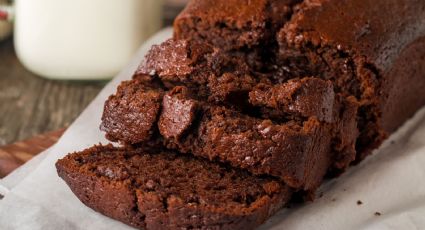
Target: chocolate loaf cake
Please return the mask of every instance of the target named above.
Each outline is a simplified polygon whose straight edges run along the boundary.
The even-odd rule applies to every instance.
[[[104,214],[139,228],[247,229],[256,227],[286,203],[293,193],[301,193],[311,199],[326,174],[338,175],[350,165],[363,159],[425,103],[425,0],[192,0],[176,20],[174,38],[153,47],[130,81],[124,81],[105,103],[101,127],[109,140],[120,143],[124,147],[97,146],[69,156],[57,163],[58,173],[85,204]]]
[[[172,152],[149,148],[140,149],[119,148],[108,145],[106,146],[95,146],[80,152],[71,154],[56,163],[58,173],[68,184],[79,199],[88,206],[99,212],[137,228],[146,229],[253,229],[262,223],[271,215],[284,206],[291,196],[292,190],[278,180],[267,177],[255,177],[244,171],[213,163],[202,160],[176,154]]]

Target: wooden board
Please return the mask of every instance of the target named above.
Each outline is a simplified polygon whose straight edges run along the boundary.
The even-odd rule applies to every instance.
[[[36,155],[40,153],[53,145],[62,135],[65,130],[65,128],[62,129],[36,136],[32,138],[1,147],[0,148],[0,178],[4,177],[17,168],[29,160]]]

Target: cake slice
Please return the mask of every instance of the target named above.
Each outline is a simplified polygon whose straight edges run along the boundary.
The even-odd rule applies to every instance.
[[[85,204],[91,208],[105,215],[140,229],[253,229],[261,224],[270,216],[285,205],[291,197],[292,191],[289,187],[277,180],[269,177],[256,177],[245,171],[191,157],[176,154],[170,151],[164,151],[157,148],[147,147],[136,149],[97,145],[83,151],[70,154],[56,163],[57,170],[60,177],[64,179],[76,196]]]
[[[160,112],[160,105],[164,92],[146,81],[136,80],[132,83],[128,82],[123,82],[119,87],[117,91],[118,93],[110,96],[105,106],[104,110],[109,112],[104,114],[102,124],[100,128],[103,130],[108,130],[107,138],[114,141],[119,140],[129,143],[137,143],[143,141],[149,140],[155,129],[154,125]]]
[[[266,81],[266,79],[256,75],[248,63],[248,57],[233,52],[229,53],[224,52],[220,49],[212,46],[204,42],[180,39],[169,39],[161,44],[153,46],[146,56],[144,61],[139,67],[135,73],[134,78],[146,78],[146,76],[155,76],[162,83],[165,88],[170,89],[176,86],[183,85],[187,87],[194,92],[200,97],[211,102],[222,103],[226,103],[234,97],[238,95],[242,94],[251,88],[259,81]]]

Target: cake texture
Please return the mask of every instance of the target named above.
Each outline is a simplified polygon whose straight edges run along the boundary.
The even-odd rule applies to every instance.
[[[162,83],[164,87],[169,89],[176,86],[184,85],[194,92],[200,97],[212,102],[225,102],[232,99],[232,95],[237,95],[249,89],[257,80],[248,64],[244,56],[240,56],[236,54],[232,55],[224,52],[205,43],[198,42],[187,40],[178,40],[170,39],[159,45],[154,45],[151,50],[147,55],[145,61],[138,69],[135,74],[135,78],[146,78],[146,76],[155,76]]]
[[[286,203],[294,193],[311,200],[326,175],[335,176],[366,157],[425,103],[425,0],[192,0],[174,22],[174,38],[152,47],[131,79],[123,82],[105,103],[100,127],[110,141],[118,142],[122,147],[96,146],[68,156],[57,163],[58,173],[83,203],[97,211],[135,227],[147,229],[246,229],[255,228]]]
[[[133,84],[129,84],[129,82],[123,82],[115,95],[111,95],[105,105],[105,111],[110,111],[102,116],[103,122],[101,128],[103,130],[108,130],[107,138],[114,141],[121,140],[130,143],[135,143],[148,140],[152,135],[154,131],[154,125],[159,114],[160,110],[160,103],[163,96],[163,92],[146,83],[146,81],[136,80]]]
[[[206,161],[148,147],[136,149],[114,147],[110,145],[102,146],[98,145],[77,153],[70,154],[56,163],[58,173],[67,183],[76,196],[86,205],[103,214],[140,229],[253,229],[286,204],[291,196],[292,190],[278,180],[266,177],[255,177],[244,171]]]
[[[246,169],[255,175],[271,175],[279,178],[295,189],[315,192],[330,167],[341,169],[346,168],[355,156],[355,141],[358,135],[356,124],[357,105],[355,100],[350,100],[335,93],[334,87],[331,81],[313,77],[295,78],[279,82],[270,75],[257,73],[251,70],[240,56],[231,57],[221,54],[210,46],[185,40],[177,40],[171,39],[158,46],[154,46],[147,56],[146,60],[137,70],[133,80],[122,83],[116,94],[111,96],[106,103],[101,126],[110,140],[132,145],[161,140],[168,148],[202,157],[227,163],[235,167]],[[128,117],[127,107],[132,104],[134,108],[139,108],[140,100],[136,94],[145,94],[150,91],[153,95],[163,95],[162,98],[151,100],[152,105],[140,105],[148,112],[158,114],[154,120],[151,116],[131,116],[131,129],[116,129],[114,125],[123,123]],[[151,131],[146,133],[157,135],[140,135],[132,130],[142,131],[150,127]],[[117,105],[116,98],[129,98],[124,104]],[[178,60],[175,65],[170,65],[174,59]]]
[[[295,76],[309,74],[333,81],[336,89],[346,95],[355,96],[360,105],[358,116],[358,126],[361,134],[357,142],[357,152],[359,161],[381,144],[386,137],[395,130],[425,104],[425,95],[423,91],[425,84],[424,70],[425,10],[425,2],[420,0],[382,0],[378,1],[366,0],[359,1],[349,0],[310,0],[298,5],[290,22],[285,25],[278,34],[280,67]]]
[[[417,18],[423,16],[423,7],[410,6],[402,8],[394,2],[350,1],[315,0],[294,4],[288,2],[285,9],[291,9],[291,19],[281,22],[279,30],[268,29],[277,36],[264,38],[279,45],[275,67],[264,72],[252,67],[247,54],[254,49],[247,45],[248,51],[236,46],[229,49],[205,35],[203,40],[197,37],[200,32],[213,36],[227,30],[228,26],[205,30],[200,26],[188,27],[184,30],[179,30],[179,25],[185,25],[181,20],[195,17],[200,24],[211,25],[218,21],[233,21],[235,26],[251,21],[259,21],[266,9],[258,6],[273,5],[273,1],[254,1],[241,9],[235,16],[236,4],[220,2],[214,4],[207,1],[192,1],[176,21],[175,38],[153,47],[131,81],[125,83],[118,89],[117,96],[127,91],[124,86],[158,82],[156,87],[157,93],[163,95],[149,111],[157,111],[156,120],[139,116],[132,127],[137,130],[146,130],[148,125],[151,129],[149,138],[140,138],[124,129],[103,128],[109,138],[116,131],[117,137],[110,140],[132,145],[159,140],[169,149],[227,163],[234,167],[246,169],[256,175],[271,175],[277,177],[295,189],[314,192],[327,172],[342,172],[353,162],[364,158],[417,109],[424,104],[425,100],[419,90],[424,83],[422,66],[417,63],[424,59],[419,57],[409,71],[413,75],[403,76],[403,87],[413,84],[409,79],[413,79],[416,84],[410,88],[421,95],[400,97],[400,92],[394,92],[398,97],[390,101],[389,88],[402,81],[393,75],[388,75],[384,67],[389,71],[398,66],[397,51],[402,57],[407,48],[418,58],[422,51],[415,51],[408,46],[421,40],[423,26]],[[380,7],[386,8],[392,13],[409,16],[402,19],[405,25],[402,30],[395,19],[382,23],[373,12]],[[110,127],[125,120],[125,113],[112,119],[103,119],[101,127]],[[104,117],[108,118],[112,112],[108,109],[113,101],[109,100],[105,103]],[[406,34],[400,42],[396,42],[398,35],[406,30]],[[406,110],[396,111],[396,106],[406,106]],[[393,113],[400,113],[404,118],[394,117]],[[414,1],[417,6],[422,6],[422,2]],[[350,28],[350,33],[344,33],[345,28]],[[273,47],[263,46],[271,52]],[[386,121],[393,116],[394,122]],[[358,26],[367,21],[366,26]]]
[[[236,50],[242,48],[252,48],[259,45],[265,45],[269,43],[279,28],[289,19],[292,13],[292,7],[301,0],[195,0],[189,2],[185,9],[176,19],[174,23],[174,30],[175,38],[180,39],[189,39],[206,42],[222,48],[225,50]]]

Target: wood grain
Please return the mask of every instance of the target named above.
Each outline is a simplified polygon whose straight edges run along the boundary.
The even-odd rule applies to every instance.
[[[68,126],[98,93],[106,82],[80,82],[58,81],[44,79],[37,76],[26,70],[17,59],[14,51],[12,39],[0,42],[0,135],[0,146],[11,143],[18,140],[22,140],[38,134]]]
[[[31,159],[31,158],[55,144],[62,135],[65,130],[65,128],[56,131],[50,132],[40,135],[31,138],[23,141],[1,147],[0,148],[0,178],[2,178],[27,161]]]

